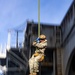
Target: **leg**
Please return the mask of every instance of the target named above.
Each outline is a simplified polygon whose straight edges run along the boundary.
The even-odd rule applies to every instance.
[[[29,66],[30,74],[34,73],[33,72],[33,70],[34,66],[33,68],[34,61],[31,57],[29,60]]]
[[[39,72],[39,62],[35,62],[34,65],[34,72],[37,72],[35,73]]]
[[[35,57],[34,62],[34,72],[39,72],[39,60],[42,56],[40,53],[39,55]]]

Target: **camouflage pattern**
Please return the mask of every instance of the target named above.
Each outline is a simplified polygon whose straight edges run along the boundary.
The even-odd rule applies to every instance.
[[[39,42],[35,41],[33,42],[33,46],[37,47],[36,48],[35,52],[29,60],[29,64],[30,74],[39,72],[39,62],[43,61],[44,57],[44,52],[47,46],[47,42],[46,38],[41,40],[39,38]]]

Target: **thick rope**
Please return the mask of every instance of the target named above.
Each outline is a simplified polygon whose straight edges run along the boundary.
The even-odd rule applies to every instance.
[[[40,0],[38,0],[38,38],[40,35]]]
[[[38,38],[40,35],[40,0],[38,0]],[[38,68],[41,70],[41,67],[39,64],[40,67]],[[41,72],[40,70],[39,75],[41,75]]]

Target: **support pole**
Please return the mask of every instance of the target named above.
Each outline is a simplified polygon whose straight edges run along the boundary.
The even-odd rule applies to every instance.
[[[9,29],[8,34],[7,45],[7,50],[10,50],[11,38],[11,31]]]
[[[16,48],[18,48],[18,31],[15,32],[17,33],[16,40]]]

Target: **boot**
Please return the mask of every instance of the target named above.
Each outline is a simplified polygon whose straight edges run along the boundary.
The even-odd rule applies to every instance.
[[[37,75],[37,73],[31,73],[28,75]]]
[[[38,74],[34,72],[33,75],[37,75]]]
[[[33,73],[28,74],[31,75],[33,75]]]

